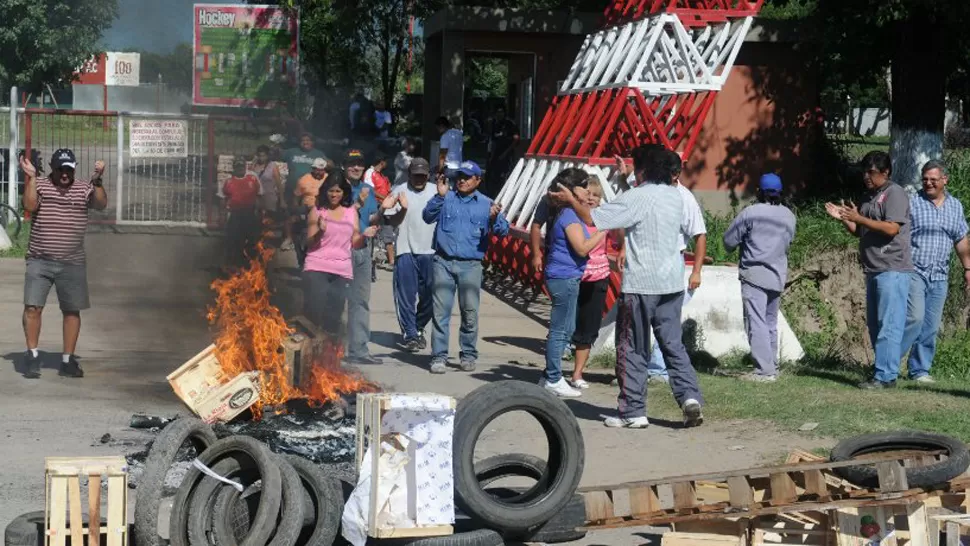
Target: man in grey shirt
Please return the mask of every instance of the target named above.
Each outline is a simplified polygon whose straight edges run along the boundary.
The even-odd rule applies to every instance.
[[[902,342],[906,321],[910,276],[913,270],[910,235],[911,226],[909,197],[904,189],[891,181],[892,166],[889,154],[873,150],[862,158],[861,165],[864,170],[864,183],[871,194],[858,210],[854,205],[826,203],[826,210],[833,217],[840,220],[849,232],[860,238],[859,250],[866,281],[867,326],[875,355],[875,377],[859,386],[864,389],[894,388],[899,372]]]
[[[755,373],[744,375],[742,379],[760,382],[774,382],[777,377],[778,342],[777,325],[781,294],[785,288],[788,266],[787,253],[795,233],[796,218],[788,208],[781,204],[782,182],[776,174],[766,174],[761,177],[759,185],[758,203],[745,208],[733,221],[723,238],[726,249],[732,251],[740,246],[739,276],[741,283],[744,319],[752,356],[758,369]]]
[[[617,375],[620,391],[618,398],[618,416],[605,419],[607,427],[646,428],[649,424],[646,414],[646,393],[647,369],[651,351],[650,335],[651,325],[666,360],[673,394],[683,411],[685,427],[693,427],[702,424],[702,397],[695,372],[682,341],[681,313],[684,295],[684,261],[681,254],[683,205],[681,193],[670,184],[679,159],[661,146],[639,146],[632,154],[635,172],[639,185],[622,193],[615,199],[592,210],[567,190],[550,192],[549,197],[572,207],[584,222],[594,224],[598,230],[625,229],[626,259],[618,310],[616,331]]]

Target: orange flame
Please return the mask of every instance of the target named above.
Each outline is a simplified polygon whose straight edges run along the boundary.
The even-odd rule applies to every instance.
[[[376,390],[374,386],[362,377],[344,370],[340,365],[343,349],[338,340],[325,340],[324,347],[314,358],[310,376],[303,386],[292,385],[282,343],[293,331],[287,324],[280,310],[270,302],[271,293],[265,268],[275,252],[260,241],[257,246],[256,256],[246,268],[240,270],[227,279],[217,279],[210,285],[216,296],[214,304],[208,308],[208,322],[216,327],[215,354],[221,366],[231,378],[243,372],[257,371],[260,377],[260,397],[251,409],[255,419],[261,418],[265,406],[277,406],[294,399],[305,399],[314,407],[336,399],[342,394]]]

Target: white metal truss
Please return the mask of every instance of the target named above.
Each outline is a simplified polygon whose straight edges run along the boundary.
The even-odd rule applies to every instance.
[[[637,88],[651,95],[658,95],[720,90],[727,78],[753,21],[753,17],[738,18],[697,28],[687,28],[677,15],[665,13],[602,30],[587,37],[558,94],[584,93],[603,89],[625,87]]]

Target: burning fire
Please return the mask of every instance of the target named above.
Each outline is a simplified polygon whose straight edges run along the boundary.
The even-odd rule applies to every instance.
[[[218,279],[210,285],[216,296],[215,303],[208,309],[208,321],[217,328],[215,343],[217,360],[230,377],[246,372],[257,371],[260,376],[260,398],[252,407],[254,418],[260,419],[265,406],[281,406],[289,400],[304,399],[313,407],[335,400],[342,394],[375,391],[375,387],[362,377],[344,370],[340,365],[343,349],[339,340],[326,340],[324,349],[315,354],[310,376],[301,386],[291,384],[286,358],[282,343],[293,331],[287,324],[280,310],[271,303],[266,267],[275,252],[261,241],[257,246],[256,257],[252,259],[248,267],[240,270],[227,279]]]

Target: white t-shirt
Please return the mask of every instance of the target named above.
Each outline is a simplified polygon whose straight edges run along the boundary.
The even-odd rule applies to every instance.
[[[447,150],[445,161],[447,169],[458,169],[462,161],[463,133],[458,129],[453,128],[446,131],[441,137],[439,143],[439,149]]]
[[[375,187],[373,180],[373,176],[375,171],[374,167],[369,167],[365,172],[363,179],[364,184],[365,183],[373,188]]]
[[[416,192],[407,184],[394,186],[390,192],[394,195],[405,193],[408,204],[408,208],[404,218],[399,227],[395,248],[396,255],[409,254],[429,255],[435,253],[433,243],[436,223],[426,224],[422,217],[422,213],[427,204],[437,193],[436,185],[428,183],[421,192]],[[395,215],[400,209],[400,205],[396,205],[393,209],[386,211],[386,215]]]
[[[683,241],[680,251],[685,251],[694,237],[702,234],[706,234],[706,225],[703,216],[702,209],[690,190],[682,184],[678,184],[676,187],[679,191],[683,200],[683,220],[681,225],[681,229],[683,237]]]

